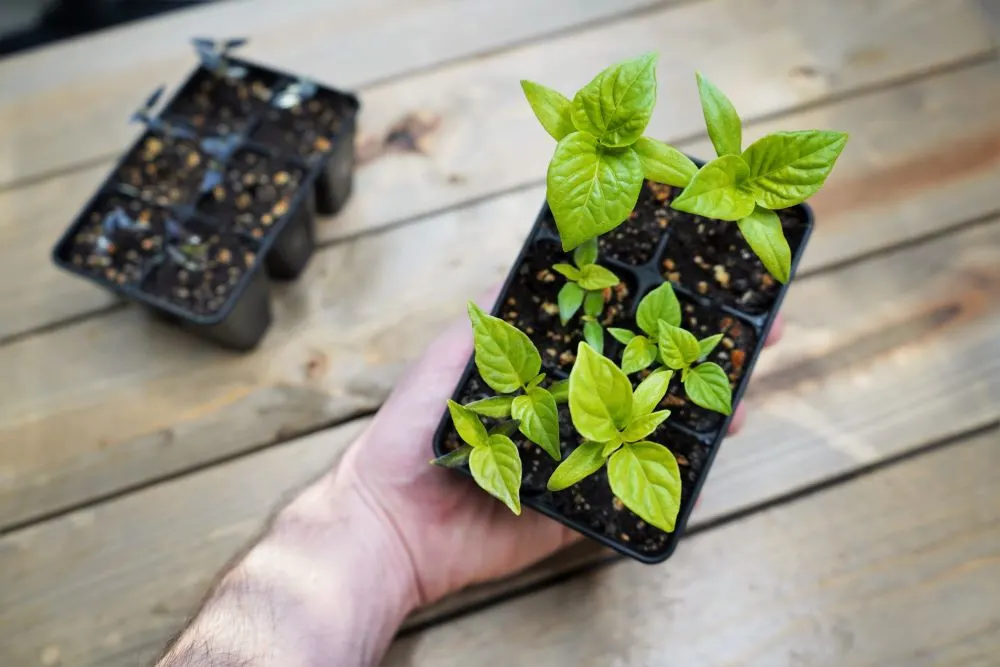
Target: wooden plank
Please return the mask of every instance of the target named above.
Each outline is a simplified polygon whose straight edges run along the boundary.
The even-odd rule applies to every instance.
[[[139,310],[126,310],[0,347],[0,376],[14,379],[0,387],[0,525],[18,522],[231,454],[295,435],[376,407],[401,368],[447,320],[459,313],[462,303],[502,277],[520,245],[542,192],[530,189],[460,209],[412,225],[338,245],[321,252],[300,282],[277,291],[275,328],[256,354],[240,357],[228,355],[152,322]],[[852,215],[854,234],[832,227],[845,243],[861,240],[884,219],[878,202],[873,202],[870,216]],[[921,230],[945,227],[951,220],[936,209],[914,211],[907,223]],[[890,302],[909,303],[907,317],[922,313],[922,304],[899,298],[886,282],[882,290],[861,290]],[[903,281],[892,286],[905,294],[912,287]],[[955,288],[968,291],[976,286],[959,283]]]
[[[501,48],[638,9],[666,4],[673,0],[621,0],[611,4],[600,0],[510,0],[500,4],[489,0],[351,0],[332,3],[325,0],[296,0],[284,3],[278,12],[268,0],[255,0],[201,8],[122,27],[11,58],[0,65],[0,127],[18,127],[0,138],[0,186],[32,180],[45,174],[114,155],[136,134],[136,128],[125,123],[132,109],[160,83],[178,84],[196,61],[187,40],[194,36],[247,36],[251,41],[241,55],[344,88],[352,88]]]
[[[511,663],[538,665],[761,665],[814,664],[848,666],[992,665],[1000,651],[1000,498],[994,479],[1000,462],[1000,432],[995,431],[691,538],[665,566],[653,568],[626,561],[396,642],[385,665],[507,665]]]
[[[747,131],[748,140],[779,128],[839,127],[852,133],[852,141],[827,189],[815,203],[825,223],[821,231],[830,242],[818,243],[806,259],[812,268],[923,233],[943,215],[950,220],[973,218],[997,208],[991,185],[1000,177],[1000,131],[994,111],[1000,103],[1000,65],[993,62],[754,124]],[[535,126],[515,84],[499,80],[486,98],[506,95],[504,104],[478,103],[463,114],[461,92],[471,83],[459,84],[442,75],[433,89],[440,92],[439,102],[455,108],[443,116],[452,119],[427,138],[427,155],[388,152],[360,168],[354,201],[340,217],[321,223],[319,233],[326,241],[362,234],[445,206],[484,197],[544,175],[544,151],[551,151],[551,140]],[[106,292],[55,269],[46,258],[53,240],[104,175],[104,165],[46,180],[32,186],[0,193],[0,208],[11,213],[0,221],[0,339],[106,307],[115,300]],[[672,108],[680,106],[684,113],[663,120],[661,137],[697,131],[700,118],[692,85],[683,84],[679,98],[664,96]],[[472,136],[474,127],[486,127],[508,141],[508,149],[465,151],[463,136]],[[407,107],[406,97],[386,94],[376,107],[402,115]],[[444,174],[466,173],[458,164],[474,164],[475,182],[444,183]],[[711,146],[703,139],[681,142],[681,147],[697,155],[711,155]],[[530,155],[537,169],[519,168],[518,161]],[[751,101],[756,98],[748,86],[735,86]],[[409,85],[405,82],[386,87],[389,91]],[[880,218],[877,225],[868,224],[874,214]],[[557,69],[561,61],[544,59]],[[766,96],[763,103],[774,103],[777,98]],[[524,215],[533,215],[534,203]]]

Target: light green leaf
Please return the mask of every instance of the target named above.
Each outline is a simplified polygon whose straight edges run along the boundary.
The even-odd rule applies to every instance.
[[[563,263],[559,263],[552,266],[553,270],[561,274],[570,280],[576,282],[580,280],[580,270],[571,265]]]
[[[519,515],[521,511],[519,493],[521,483],[522,467],[517,447],[508,437],[497,434],[489,436],[488,446],[474,448],[469,460],[470,469],[475,480],[479,486],[508,506],[514,514]]]
[[[474,448],[468,444],[464,444],[456,450],[445,454],[432,460],[431,464],[441,467],[448,468],[457,468],[461,467],[467,463]]]
[[[560,290],[557,297],[561,323],[564,325],[574,316],[579,309],[583,301],[585,293],[583,289],[577,284],[572,282],[567,282]]]
[[[731,414],[731,386],[724,370],[716,363],[709,362],[700,364],[689,370],[683,382],[686,395],[693,403],[707,409],[727,415]]]
[[[741,121],[733,105],[727,96],[699,72],[696,75],[703,113],[710,138],[719,156],[730,154],[737,155],[741,154],[742,134]]]
[[[582,268],[595,262],[598,255],[598,240],[594,238],[582,244],[575,249],[573,257],[575,263],[578,267]]]
[[[673,200],[671,205],[674,209],[719,220],[732,221],[738,220],[750,214],[754,206],[754,197],[746,185],[750,173],[749,168],[739,155],[725,155],[710,162],[701,168],[684,191]]]
[[[715,349],[724,336],[725,335],[720,333],[703,339],[699,341],[699,359],[703,359]]]
[[[649,53],[634,59],[610,66],[598,75],[575,95],[572,105],[572,121],[576,128],[597,137],[604,146],[623,147],[633,143],[641,136],[649,121],[656,101],[656,74],[657,54]]]
[[[519,424],[517,420],[509,419],[501,422],[489,430],[489,434],[490,436],[498,434],[510,437],[518,431]]]
[[[498,396],[481,399],[463,406],[468,410],[476,414],[483,416],[497,419],[510,417],[511,413],[512,396]]]
[[[615,228],[625,220],[636,205],[643,181],[642,167],[637,153],[631,148],[614,150],[598,145],[594,137],[582,132],[574,132],[560,141],[550,162],[547,174],[547,199],[558,229],[564,251],[568,251]]]
[[[633,421],[629,425],[621,434],[622,440],[627,443],[637,442],[647,437],[655,431],[671,414],[671,410],[663,410],[637,417],[633,417]]]
[[[614,439],[603,444],[602,456],[606,459],[609,457],[624,444],[620,434]]]
[[[633,146],[640,158],[644,175],[649,180],[677,187],[684,187],[688,185],[698,170],[697,165],[683,153],[664,143],[645,137],[640,137]]]
[[[561,459],[558,410],[554,397],[544,388],[535,387],[528,390],[525,394],[518,396],[513,400],[511,416],[520,422],[519,429],[528,439],[538,445],[557,461]]]
[[[758,205],[750,216],[744,218],[738,222],[739,229],[751,248],[771,275],[781,283],[787,283],[790,277],[791,267],[791,251],[788,243],[784,235],[781,223],[777,214]]]
[[[531,389],[538,386],[546,377],[544,373],[540,373],[525,385],[526,390]]]
[[[632,418],[650,414],[662,400],[666,393],[671,379],[673,375],[673,371],[661,368],[644,379],[636,388],[633,395],[633,407]]]
[[[742,155],[749,168],[749,178],[747,184],[757,203],[768,209],[779,209],[799,204],[814,194],[821,188],[846,144],[848,135],[842,132],[810,130],[794,132],[780,132],[768,135],[750,145]]]
[[[669,282],[665,282],[647,294],[640,303],[637,312],[636,319],[638,326],[649,336],[655,338],[659,335],[659,321],[662,320],[674,326],[679,326],[681,321],[681,308],[673,288]]]
[[[648,367],[655,360],[657,351],[656,344],[648,338],[640,335],[632,338],[628,343],[623,353],[621,367],[624,373],[628,375],[639,371]]]
[[[584,323],[583,330],[585,341],[599,354],[603,354],[604,348],[604,334],[603,329],[599,322],[591,320]]]
[[[503,394],[513,393],[538,374],[541,366],[541,358],[536,348],[527,335],[505,321],[487,314],[470,301],[468,307],[473,327],[476,366],[483,381],[497,392]]]
[[[525,95],[535,115],[545,130],[557,141],[575,130],[571,117],[572,107],[572,102],[560,93],[543,85],[522,79],[521,85]]]
[[[697,360],[700,354],[700,347],[695,336],[682,328],[671,325],[661,319],[660,323],[658,341],[659,351],[665,365],[670,368],[676,370],[684,369]]]
[[[667,448],[652,442],[645,441],[626,445],[612,455],[608,462],[608,476],[612,491],[629,509],[649,524],[668,532],[673,532],[681,501],[681,485],[680,472],[675,457]]]
[[[613,362],[602,356],[586,343],[579,343],[577,357],[570,375],[569,402],[571,417],[576,430],[586,439],[601,442],[606,442],[616,437],[620,429],[630,422],[632,403],[632,390],[628,378]]]
[[[599,317],[603,310],[605,303],[603,290],[599,291],[593,291],[587,292],[584,301],[584,313],[593,318]]]
[[[597,264],[590,264],[583,267],[580,272],[579,285],[584,289],[589,291],[596,290],[601,290],[616,286],[620,281],[618,277],[610,270]]]
[[[448,400],[448,407],[453,423],[460,438],[466,443],[474,447],[487,446],[488,436],[485,427],[475,413],[452,400]]]
[[[612,328],[607,329],[611,336],[621,343],[626,345],[637,335],[627,329],[619,328]]]
[[[556,468],[547,483],[548,490],[554,492],[563,490],[577,483],[600,469],[605,463],[606,457],[602,455],[603,444],[590,441],[585,441],[568,455],[566,459]]]
[[[562,404],[568,402],[569,390],[569,384],[568,380],[559,380],[552,383],[548,389],[549,392],[553,397],[557,404]]]

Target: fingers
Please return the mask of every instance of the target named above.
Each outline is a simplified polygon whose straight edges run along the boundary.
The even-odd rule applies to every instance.
[[[740,430],[741,430],[746,420],[746,412],[745,408],[742,404],[738,404],[736,408],[735,413],[729,427],[728,432],[731,435],[735,434]]]
[[[784,328],[784,317],[779,314],[776,318],[769,332],[764,346],[769,346],[773,345],[779,341],[783,334]]]

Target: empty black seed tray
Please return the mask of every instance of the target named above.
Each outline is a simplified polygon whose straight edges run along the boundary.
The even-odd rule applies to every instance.
[[[271,322],[269,279],[290,280],[302,273],[315,247],[315,213],[332,214],[340,210],[352,192],[355,124],[359,105],[356,97],[252,63],[228,57],[225,52],[233,42],[203,61],[157,117],[149,114],[162,89],[134,116],[148,127],[128,150],[53,249],[54,263],[125,297],[138,301],[179,325],[229,348],[245,350],[257,346]]]
[[[603,326],[636,329],[635,312],[642,297],[667,279],[672,283],[682,305],[684,327],[700,338],[724,331],[726,335],[708,359],[721,365],[731,379],[734,407],[740,398],[787,289],[769,276],[743,239],[736,224],[705,219],[669,208],[669,203],[678,191],[669,186],[647,182],[628,221],[600,238],[600,261],[622,278],[620,284],[612,290],[603,315]],[[647,525],[612,495],[605,468],[562,492],[550,493],[545,485],[558,463],[519,433],[511,435],[522,457],[522,503],[630,557],[645,563],[659,563],[670,556],[683,533],[692,509],[731,419],[687,402],[677,373],[659,409],[671,409],[671,417],[648,439],[666,445],[677,458],[682,475],[682,504],[673,534]],[[508,276],[492,312],[524,331],[541,351],[543,369],[552,381],[568,377],[582,333],[579,317],[563,327],[560,323],[556,296],[565,279],[550,270],[555,262],[571,262],[570,254],[563,253],[549,208],[544,205],[528,238]],[[804,204],[778,212],[792,250],[793,276],[814,223],[811,209]],[[479,378],[472,358],[451,398],[462,404],[493,394]],[[461,445],[446,409],[434,438],[435,456],[441,456]],[[580,444],[570,421],[568,405],[559,408],[563,459]],[[619,362],[623,346],[606,334],[605,354]],[[488,429],[497,421],[482,418]],[[632,379],[637,384],[642,373]]]

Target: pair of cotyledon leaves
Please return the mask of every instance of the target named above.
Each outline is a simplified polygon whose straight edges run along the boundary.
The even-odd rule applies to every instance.
[[[730,100],[699,73],[698,86],[707,128],[719,157],[700,168],[673,147],[643,136],[656,102],[656,54],[649,54],[608,67],[577,93],[572,101],[548,87],[522,80],[523,90],[539,122],[558,143],[547,172],[547,199],[566,251],[615,228],[626,219],[635,206],[644,178],[685,189],[671,203],[675,209],[715,219],[737,222],[748,243],[771,274],[780,281],[787,282],[791,268],[790,251],[775,210],[799,204],[820,190],[848,138],[841,132],[815,130],[771,133],[742,150],[742,125]]]

